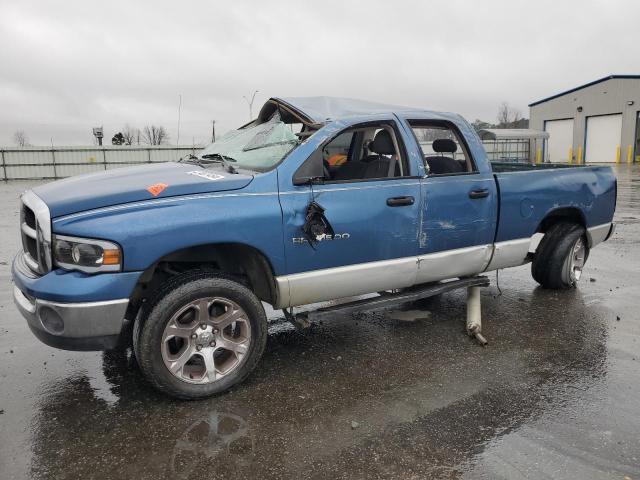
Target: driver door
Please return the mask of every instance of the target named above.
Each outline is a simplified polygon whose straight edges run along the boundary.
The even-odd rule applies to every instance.
[[[307,161],[323,161],[326,179],[320,183],[296,186],[291,177],[281,178],[280,200],[283,212],[285,253],[288,274],[285,279],[289,296],[287,304],[292,306],[389,289],[413,285],[416,277],[421,185],[418,177],[413,175],[408,162],[403,139],[395,122],[390,120],[354,126],[337,133],[320,145]],[[314,242],[305,237],[303,230],[308,204],[313,201],[325,209],[324,214],[335,234]],[[387,139],[376,147],[375,140]]]

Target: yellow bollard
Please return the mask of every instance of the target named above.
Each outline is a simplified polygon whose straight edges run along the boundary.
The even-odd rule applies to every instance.
[[[578,151],[577,159],[576,163],[579,164],[583,163],[582,162],[582,146],[579,146]]]
[[[633,158],[633,150],[631,145],[628,145],[627,156],[627,163],[630,164],[632,163]]]
[[[568,163],[571,164],[573,163],[573,151],[572,147],[570,147],[568,153]]]
[[[621,157],[621,147],[619,146],[617,146],[616,151],[616,163],[620,163]]]
[[[542,150],[539,146],[537,149],[536,156],[536,164],[540,164],[541,163],[542,155]]]

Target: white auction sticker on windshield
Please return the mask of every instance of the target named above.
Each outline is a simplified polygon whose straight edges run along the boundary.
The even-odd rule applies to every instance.
[[[199,176],[199,177],[214,181],[217,180],[225,178],[223,177],[225,176],[205,171],[190,171],[185,173],[192,175]]]

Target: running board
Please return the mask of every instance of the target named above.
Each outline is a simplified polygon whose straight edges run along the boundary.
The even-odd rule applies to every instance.
[[[293,316],[295,320],[291,318],[298,326],[303,328],[309,326],[310,322],[321,320],[336,314],[348,314],[373,310],[380,311],[390,310],[404,304],[413,302],[454,290],[472,287],[484,287],[489,286],[490,282],[486,276],[475,276],[445,282],[441,282],[415,286],[397,293],[385,293],[378,296],[331,306],[308,312],[302,312]]]

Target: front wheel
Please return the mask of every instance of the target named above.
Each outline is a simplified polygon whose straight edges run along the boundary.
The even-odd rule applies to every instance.
[[[588,257],[589,251],[585,236],[585,228],[575,223],[563,222],[552,226],[546,233],[536,252],[531,269],[533,278],[545,288],[556,289],[565,289],[574,287],[581,277],[584,266]]]
[[[209,272],[191,272],[176,277],[163,288],[138,318],[134,338],[135,349],[142,372],[156,388],[172,396],[183,399],[198,399],[224,391],[244,380],[252,371],[261,357],[266,344],[267,334],[267,320],[261,302],[248,288],[232,280],[215,276]]]

